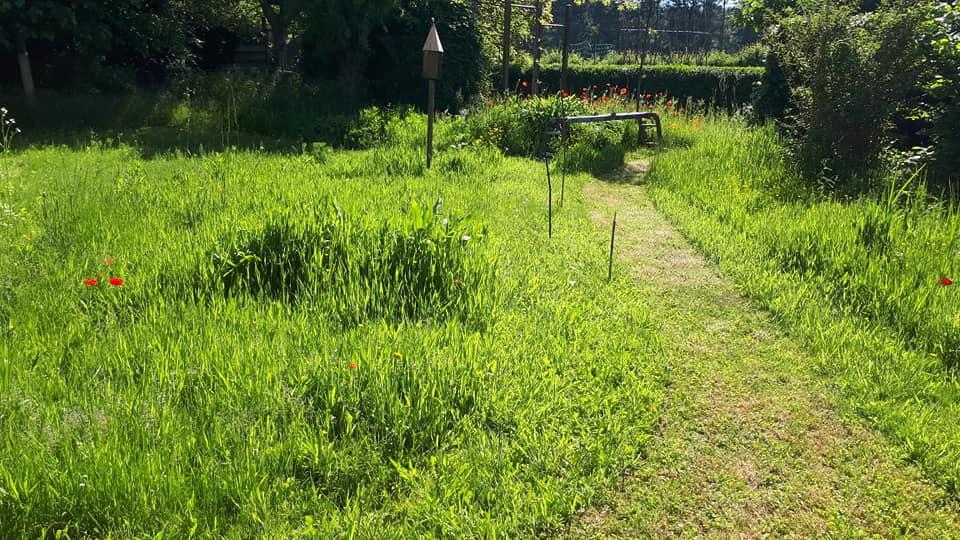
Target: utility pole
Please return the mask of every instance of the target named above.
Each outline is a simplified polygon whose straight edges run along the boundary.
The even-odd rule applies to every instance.
[[[726,8],[727,0],[722,1],[721,19],[720,42],[719,46],[722,51],[726,51],[726,34],[725,36]]]

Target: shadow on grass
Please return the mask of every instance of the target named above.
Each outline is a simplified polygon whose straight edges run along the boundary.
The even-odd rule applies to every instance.
[[[252,133],[219,133],[212,131],[186,129],[170,127],[143,127],[129,130],[78,130],[44,131],[17,140],[14,146],[17,150],[47,146],[64,146],[78,151],[93,146],[104,148],[134,147],[143,159],[152,159],[172,155],[199,155],[231,149],[266,152],[279,155],[293,155],[302,153],[304,145],[323,143],[333,146],[341,146],[342,137],[326,137],[327,140],[290,136],[267,135]]]
[[[607,183],[618,184],[641,185],[645,183],[645,177],[649,169],[651,161],[659,155],[676,149],[694,146],[694,139],[678,135],[665,135],[662,144],[646,144],[628,153],[625,157],[623,165],[613,168],[589,171],[597,179]]]

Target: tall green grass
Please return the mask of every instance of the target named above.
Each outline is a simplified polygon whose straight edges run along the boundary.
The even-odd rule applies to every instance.
[[[743,122],[710,118],[672,122],[667,131],[689,142],[656,155],[648,179],[658,206],[669,214],[695,243],[735,277],[743,290],[782,318],[820,354],[818,368],[829,377],[863,414],[904,447],[938,482],[956,491],[960,477],[960,433],[954,421],[960,413],[960,387],[955,376],[960,360],[960,288],[940,285],[941,278],[960,276],[960,211],[952,203],[930,200],[918,179],[892,181],[887,189],[854,198],[838,198],[801,184],[788,168],[781,142],[771,128],[748,128]]]
[[[149,155],[128,146],[42,147],[0,155],[0,537],[37,537],[67,531],[71,537],[294,537],[530,536],[549,533],[611,486],[643,449],[657,420],[661,383],[657,334],[630,280],[605,281],[604,236],[592,226],[578,192],[587,176],[571,175],[566,205],[555,217],[555,240],[547,241],[543,166],[462,140],[456,119],[438,125],[436,161],[429,172],[421,166],[423,118],[413,115],[391,124],[389,141],[371,150],[334,152],[318,148],[287,156],[258,151]]]

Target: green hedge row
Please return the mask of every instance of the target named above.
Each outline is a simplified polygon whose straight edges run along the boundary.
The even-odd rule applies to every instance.
[[[690,98],[707,102],[722,107],[736,107],[749,103],[754,86],[761,78],[764,67],[717,67],[674,65],[654,65],[644,67],[644,82],[640,91],[653,94],[665,91],[674,98]],[[568,76],[570,93],[578,93],[580,89],[594,85],[605,87],[606,83],[635,89],[639,66],[605,65],[585,66],[570,66]],[[542,67],[540,79],[545,92],[550,93],[560,91],[560,65],[547,65]],[[514,87],[519,80],[529,81],[531,70],[514,67],[510,72]]]

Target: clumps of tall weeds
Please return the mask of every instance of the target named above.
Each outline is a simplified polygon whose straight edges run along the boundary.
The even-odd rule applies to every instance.
[[[212,251],[202,272],[201,286],[208,294],[281,301],[296,305],[307,303],[324,307],[343,324],[355,324],[370,319],[421,322],[455,319],[467,323],[483,323],[494,303],[495,266],[483,247],[487,229],[463,217],[443,216],[440,199],[432,208],[414,202],[393,222],[369,223],[349,216],[333,203],[324,203],[311,210],[278,214],[267,217],[261,226],[239,232]]]

